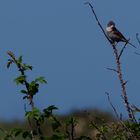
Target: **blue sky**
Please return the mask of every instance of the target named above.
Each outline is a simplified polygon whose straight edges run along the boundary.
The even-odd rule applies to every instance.
[[[24,62],[33,65],[33,72],[28,72],[29,79],[39,76],[45,76],[48,82],[48,85],[42,85],[39,93],[35,98],[35,104],[41,109],[52,104],[57,106],[59,108],[58,113],[66,113],[74,109],[97,108],[103,109],[111,112],[111,108],[104,93],[109,91],[112,101],[119,113],[124,112],[125,116],[123,102],[120,96],[121,95],[119,82],[117,76],[111,71],[106,70],[106,67],[115,68],[115,61],[113,56],[112,49],[100,30],[97,25],[90,9],[87,5],[84,5],[85,0],[64,0],[54,1],[44,0],[40,1],[34,0],[26,1],[16,0],[10,1],[6,1],[0,1],[0,68],[1,80],[0,109],[0,119],[12,120],[15,119],[20,119],[24,118],[24,105],[25,101],[22,100],[22,96],[19,91],[23,87],[17,87],[13,81],[13,79],[18,75],[14,66],[7,70],[6,65],[8,57],[5,53],[9,50],[13,51],[18,56],[23,55]],[[139,106],[140,90],[140,80],[139,76],[140,66],[140,56],[134,54],[135,51],[140,52],[140,47],[135,37],[136,32],[140,33],[139,24],[140,26],[140,20],[138,14],[140,11],[139,9],[140,1],[136,0],[134,1],[118,0],[116,3],[111,0],[106,1],[100,0],[95,0],[94,3],[91,1],[94,5],[96,12],[104,28],[109,20],[114,20],[117,26],[124,34],[127,38],[131,38],[131,42],[137,46],[138,46],[137,50],[128,46],[122,58],[122,66],[125,79],[128,80],[127,90],[131,103]],[[122,44],[121,43],[117,46],[121,48]]]

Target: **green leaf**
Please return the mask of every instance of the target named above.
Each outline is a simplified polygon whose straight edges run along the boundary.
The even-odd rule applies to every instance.
[[[41,83],[47,83],[47,82],[44,77],[41,76],[37,78],[36,77],[35,82],[38,83],[38,82]]]
[[[107,133],[108,131],[108,127],[106,126],[101,126],[100,131],[103,133]]]
[[[23,66],[22,66],[24,70],[32,70],[32,66],[31,65],[23,64]]]
[[[21,55],[18,59],[18,62],[21,63],[22,63],[22,57]]]
[[[54,105],[52,105],[48,107],[47,110],[52,111],[53,110],[57,110],[58,108]]]
[[[30,95],[34,95],[38,92],[39,88],[39,84],[34,81],[32,81],[29,85],[29,93]]]
[[[27,94],[27,92],[28,91],[24,90],[19,91],[24,94]]]
[[[13,62],[13,60],[9,59],[7,63],[7,67],[8,69]]]
[[[22,132],[23,130],[19,128],[15,128],[11,130],[11,134],[14,134],[15,137],[19,136]]]
[[[54,132],[55,131],[60,127],[61,127],[61,126],[60,122],[59,122],[55,120],[52,124],[52,128]]]
[[[23,100],[28,98],[28,96],[25,96],[24,95]]]
[[[57,110],[58,108],[56,106],[52,105],[50,106],[49,107],[44,109],[43,111],[45,115],[45,117],[49,118],[52,114],[53,109],[54,110]]]
[[[93,122],[91,122],[89,126],[91,127],[89,128],[96,129],[98,127],[97,124],[96,124]]]
[[[71,117],[68,119],[68,123],[71,124],[77,124],[78,122],[76,118],[75,117]]]
[[[22,135],[22,136],[24,139],[28,138],[32,138],[32,136],[30,132],[26,131],[24,131]]]
[[[26,79],[26,76],[22,75],[18,77],[13,81],[15,81],[17,85],[21,84],[25,84],[24,83]]]
[[[33,111],[30,111],[26,112],[25,116],[30,119],[32,119],[39,120],[41,116],[41,113],[39,109],[35,108],[34,107]]]

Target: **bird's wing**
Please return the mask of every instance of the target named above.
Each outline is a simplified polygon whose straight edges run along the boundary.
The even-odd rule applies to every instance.
[[[113,27],[113,32],[116,36],[116,37],[120,38],[121,41],[127,41],[127,40],[119,30],[115,27]]]
[[[114,26],[112,31],[118,41],[120,40],[121,41],[126,42],[135,48],[137,47],[135,46],[129,42],[129,39],[128,41],[118,29],[117,31],[117,27],[116,29]]]

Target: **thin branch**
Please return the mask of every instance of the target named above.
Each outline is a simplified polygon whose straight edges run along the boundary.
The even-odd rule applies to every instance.
[[[137,55],[140,55],[140,53],[136,52],[133,52]]]
[[[71,129],[71,139],[74,140],[74,131],[75,125],[73,121],[72,120]]]
[[[71,136],[67,125],[66,124],[65,131],[68,136],[68,139],[71,140]]]
[[[95,129],[100,132],[102,136],[102,140],[107,140],[107,139],[104,132],[100,130],[102,129],[98,128],[100,127],[95,124],[96,123],[91,122],[91,125],[94,126]]]
[[[117,73],[119,73],[116,69],[110,68],[105,68],[108,70],[113,71]]]
[[[132,132],[132,130],[127,127],[126,126],[122,120],[122,114],[119,115],[116,109],[112,103],[108,92],[106,92],[106,94],[108,98],[108,100],[111,106],[112,107],[115,114],[118,119],[120,124],[129,132],[130,132],[131,137],[135,137]],[[135,123],[136,121],[136,120],[134,116],[133,115],[134,118],[132,119],[135,119]]]
[[[123,117],[122,113],[120,113],[120,119],[122,122]]]
[[[132,117],[132,121],[136,123],[137,125],[137,121],[133,110],[132,108],[134,107],[131,105],[130,104],[130,109]],[[124,98],[122,94],[121,97],[124,101],[124,104],[126,104],[125,101],[125,96]]]
[[[137,32],[136,34],[136,38],[139,44],[140,44],[139,34]]]
[[[133,108],[134,106],[132,104],[131,106],[131,113],[132,111],[133,118],[137,124],[138,124],[137,120],[135,116],[135,114]],[[136,107],[137,106],[135,106],[135,107]],[[138,109],[138,108],[137,107],[137,109]],[[140,126],[139,127],[140,129]]]
[[[99,21],[97,16],[94,10],[93,5],[89,2],[85,2],[85,5],[89,5],[91,9],[93,14],[94,14],[96,21],[98,25],[102,31],[106,38],[110,43],[111,45],[112,43],[112,42],[106,34],[106,33],[103,28]]]
[[[34,137],[32,124],[30,118],[28,117],[27,119],[29,126],[31,130],[30,132],[31,136],[31,140],[35,140],[35,137]],[[24,103],[24,110],[26,114],[27,112],[26,103],[25,105]]]
[[[128,43],[127,41],[121,50],[118,58],[120,61],[120,57],[121,57],[123,53],[125,48],[126,48],[126,46]],[[131,39],[127,40],[129,41]]]
[[[140,112],[140,108],[139,108],[134,105],[132,105],[132,107],[135,111]]]
[[[117,118],[120,120],[120,118],[116,109],[112,103],[108,92],[105,92],[105,93],[107,96],[109,103],[111,106]]]

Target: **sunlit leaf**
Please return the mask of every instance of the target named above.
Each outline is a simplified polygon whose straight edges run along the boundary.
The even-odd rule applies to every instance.
[[[18,86],[18,84],[23,84],[25,82],[26,78],[26,76],[24,75],[22,75],[18,77],[14,80]]]
[[[31,65],[23,64],[23,66],[22,66],[24,70],[32,70],[33,67]]]
[[[36,77],[35,82],[46,83],[47,83],[47,82],[44,77],[42,77],[42,76],[37,78]]]

